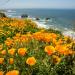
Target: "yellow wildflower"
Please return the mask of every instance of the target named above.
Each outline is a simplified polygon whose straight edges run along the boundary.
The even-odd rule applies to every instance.
[[[61,58],[55,55],[51,56],[53,57],[53,63],[58,64],[61,62]]]

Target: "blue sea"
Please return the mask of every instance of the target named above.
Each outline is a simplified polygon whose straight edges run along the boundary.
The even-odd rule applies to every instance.
[[[6,12],[7,10],[6,14],[10,17],[22,18],[21,17],[21,15],[24,14],[28,14],[29,18],[30,18],[38,24],[38,26],[48,28],[50,28],[62,31],[65,35],[69,35],[70,36],[75,37],[75,9],[7,9]],[[37,21],[35,18],[39,18],[40,20]],[[46,18],[51,18],[47,21],[46,22]]]

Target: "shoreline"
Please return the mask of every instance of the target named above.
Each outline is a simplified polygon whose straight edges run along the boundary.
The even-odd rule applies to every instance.
[[[71,30],[64,30],[66,31],[61,31],[64,36],[68,36],[72,38],[73,39],[75,39],[75,32]],[[48,29],[49,27],[43,24],[38,22],[39,21],[32,21],[36,23],[38,27],[44,28]],[[59,30],[60,31],[57,27],[56,30]]]
[[[50,25],[52,29],[61,31],[63,35],[68,36],[74,39],[75,39],[75,32],[71,30],[67,29],[66,31],[65,28],[62,32],[61,29],[56,27],[53,27]],[[48,29],[49,28],[51,28],[45,24],[39,22],[33,19],[35,17],[29,17],[31,16],[27,17],[33,20],[32,21],[36,23],[38,27],[44,28]],[[15,12],[11,10],[8,10],[8,12],[9,14],[8,14],[11,18],[13,12],[14,15],[16,12],[15,10]],[[21,18],[19,15],[17,18]],[[11,13],[12,14],[10,14],[10,13]]]

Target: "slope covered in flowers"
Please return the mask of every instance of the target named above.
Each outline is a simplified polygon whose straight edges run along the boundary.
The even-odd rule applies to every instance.
[[[57,31],[50,29],[38,28],[37,26],[32,20],[28,19],[22,19],[6,18],[0,18],[0,75],[74,75],[75,73],[74,71],[75,67],[75,40],[72,39],[72,38],[65,36],[64,36],[58,31]]]

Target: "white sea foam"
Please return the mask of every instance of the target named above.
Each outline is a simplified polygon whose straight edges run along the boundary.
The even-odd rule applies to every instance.
[[[10,10],[7,11],[8,13],[15,12],[17,11]]]
[[[39,27],[44,28],[48,28],[48,26],[47,25],[42,23],[43,22],[34,21],[38,26]]]
[[[11,12],[13,13],[9,13],[7,14],[12,14],[12,15],[17,13]]]
[[[41,21],[42,22],[34,21],[38,26],[38,27],[47,28],[45,29],[51,28],[57,30],[58,30],[60,29],[55,26],[56,25],[52,25],[46,24],[46,23],[45,19],[43,22]]]
[[[12,15],[10,14],[8,14],[8,17],[12,17]]]
[[[68,36],[74,39],[75,39],[75,32],[71,30],[66,30],[68,31],[65,31],[64,30],[63,35]]]

